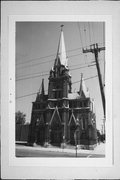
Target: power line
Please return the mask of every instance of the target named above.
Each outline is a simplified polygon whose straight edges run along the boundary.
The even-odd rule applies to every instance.
[[[28,77],[23,78],[19,79],[16,79],[16,81],[20,81],[23,80],[36,78],[42,76],[46,76],[50,74],[40,74],[40,75]]]
[[[57,54],[55,53],[56,54],[51,54],[46,56],[35,58],[28,60],[27,60],[24,62],[17,64],[16,65],[26,64],[27,63],[37,60],[43,59],[54,56]],[[81,49],[82,51],[82,47],[78,47],[80,48],[70,49],[72,50],[68,50],[65,52],[72,52],[78,50],[80,50]]]
[[[38,74],[39,75],[41,75],[39,74],[44,75],[43,73],[47,73],[47,72],[51,70],[49,69],[46,71],[40,72],[29,74],[24,75],[17,77],[19,78],[23,78],[21,77],[25,78],[29,77],[27,76]],[[96,62],[94,60],[88,63],[84,63],[74,64],[68,67],[74,67],[75,66],[87,64],[94,63]],[[48,74],[44,74],[46,75]]]
[[[99,40],[99,36],[101,32],[101,29],[99,27],[99,22],[97,22],[97,31],[96,32],[97,34],[96,38],[96,42],[100,41]]]
[[[84,68],[89,67],[90,67],[90,65],[86,65],[86,66],[79,67],[71,69],[70,70],[70,71],[74,71],[75,70]],[[95,65],[95,64],[94,63],[94,65]],[[93,66],[93,65],[92,64],[92,66]]]
[[[91,40],[91,35],[90,26],[90,22],[88,22],[88,28],[89,32],[90,44],[92,43]]]
[[[36,93],[33,93],[21,96],[15,98],[18,99],[30,96],[37,94],[39,92],[34,92]],[[45,90],[46,93],[48,90]]]
[[[36,63],[38,64],[29,65],[22,67],[21,67],[18,69],[22,69],[35,66],[46,63],[47,63],[55,60],[50,60],[48,61],[42,62]],[[75,57],[76,56],[83,55],[82,51],[81,53],[69,56],[68,58]]]
[[[84,24],[84,31],[85,43],[85,49],[87,46],[87,38],[86,31],[85,22]]]
[[[83,80],[87,80],[92,79],[98,77],[97,74],[96,76],[88,77],[90,78],[86,78]],[[80,80],[78,81],[76,81],[71,84],[74,84],[80,82]]]
[[[40,62],[35,64],[31,64],[23,67],[19,67],[19,69],[22,69],[35,66],[42,64],[43,64],[54,61],[54,59],[51,60],[43,62]],[[75,57],[76,56],[83,55],[82,51],[81,53],[69,56],[68,58]]]
[[[36,93],[33,93],[21,96],[15,98],[18,99],[19,99],[30,96],[37,94],[39,92],[34,92]],[[86,80],[92,79],[96,77],[98,77],[96,76],[98,75],[87,78],[83,79]],[[80,81],[81,80],[77,81],[76,81],[71,84],[79,83]],[[48,90],[45,90],[46,93]]]
[[[85,65],[95,63],[95,60],[92,61],[87,63],[84,63],[74,64],[69,67],[72,67],[80,65]]]
[[[32,64],[25,66],[21,67],[17,67],[17,68],[22,69],[29,68],[27,67],[39,66],[37,65],[48,63],[54,61],[54,59],[46,61],[45,61],[34,64]]]
[[[56,54],[51,54],[43,57],[39,57],[28,60],[24,61],[26,62],[17,63],[16,65],[26,64],[27,63],[37,60],[43,59],[54,56]]]
[[[91,29],[93,37],[93,43],[95,43],[94,32],[93,31],[94,27],[93,29],[93,23],[91,23]]]
[[[83,46],[82,37],[81,30],[79,22],[76,24],[78,24],[78,28],[80,37],[82,48]]]
[[[30,74],[22,75],[24,76],[19,76],[17,80],[16,81],[27,79],[36,78],[37,77],[49,75],[48,72],[49,70],[50,72],[49,68],[47,71],[39,72]],[[85,65],[83,64],[87,65],[88,63],[88,66],[84,66],[86,67],[90,67],[95,65],[94,64],[92,65],[89,64],[95,63],[94,59],[93,61],[86,63],[84,63],[74,64],[69,67],[72,67],[80,65]],[[83,66],[84,67],[77,67],[77,69],[81,68],[80,69],[85,67]],[[29,75],[34,75],[37,74],[37,76],[31,76]],[[101,60],[103,59],[99,59],[99,61]],[[71,70],[72,70],[72,69],[71,68]],[[74,70],[74,69],[73,68],[73,70]],[[44,73],[46,74],[43,74]],[[29,78],[29,76],[30,76],[30,77]]]
[[[49,75],[50,74],[40,74],[38,75],[29,77],[19,78],[21,79],[16,79],[16,81],[19,81],[29,79],[37,78],[37,77]],[[71,69],[70,70],[70,71],[74,71],[75,70],[84,68],[94,66],[96,64],[91,64],[93,65],[88,65],[84,66]]]
[[[45,57],[40,57],[28,60],[27,60],[24,62],[18,63],[20,64],[17,63],[16,65],[20,65],[32,62],[33,61],[43,59],[56,55],[57,54],[50,54],[52,55],[43,56]],[[72,51],[80,50],[81,48],[81,50],[86,47],[88,47],[90,46],[85,46],[85,47],[81,47],[69,50],[65,51],[68,52],[74,52]],[[42,64],[50,62],[50,61],[54,61],[53,58],[52,60],[44,61],[40,62],[40,64]],[[70,57],[69,55],[69,58],[73,56],[72,54]],[[78,55],[82,54],[82,52],[79,54]],[[19,68],[23,68],[24,67],[19,67]],[[38,65],[38,64],[39,63],[35,64]],[[33,66],[32,64],[31,66]],[[25,67],[27,66],[23,66]]]
[[[75,54],[67,57],[69,58],[81,55],[83,55],[82,51],[81,53],[77,54]]]
[[[55,60],[48,60],[50,61],[41,62],[34,64],[28,65],[23,67],[19,67],[19,69],[22,69],[35,66],[46,63],[53,61]],[[75,57],[81,55],[85,56],[84,55],[81,51],[81,53],[72,55],[67,58],[70,58]]]
[[[17,77],[17,79],[20,78],[26,78],[32,75],[41,75],[39,74],[44,75],[43,73],[49,73],[47,72],[50,70],[46,70],[48,71],[39,72],[27,74],[22,75]],[[16,75],[17,75],[17,74],[16,73]],[[47,74],[45,74],[45,75],[46,75]]]
[[[37,91],[36,93],[32,93],[27,95],[19,96],[21,97],[16,97],[16,99],[18,99],[26,97],[37,94]]]
[[[103,44],[105,47],[105,22],[103,22]]]

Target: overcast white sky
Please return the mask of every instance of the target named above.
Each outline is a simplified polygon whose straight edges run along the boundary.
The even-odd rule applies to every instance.
[[[26,115],[27,122],[30,122],[32,106],[32,102],[35,101],[36,95],[35,93],[39,90],[41,84],[42,78],[44,78],[46,94],[48,87],[48,75],[43,74],[48,74],[52,66],[53,66],[57,50],[60,33],[60,25],[64,23],[63,33],[64,31],[65,44],[67,52],[69,69],[72,76],[72,83],[73,81],[72,90],[73,92],[79,90],[80,83],[73,83],[80,80],[80,76],[82,72],[84,79],[96,76],[97,74],[96,66],[87,66],[92,64],[95,59],[93,54],[82,54],[82,48],[94,43],[98,43],[100,47],[104,46],[105,42],[104,27],[104,23],[100,22],[65,22],[17,22],[16,25],[16,111],[19,110],[27,114]],[[95,103],[97,127],[99,130],[101,127],[103,116],[103,112],[101,96],[100,91],[98,78],[96,77],[85,81],[86,85],[90,92],[90,97],[94,99]],[[104,80],[104,56],[105,52],[103,50],[99,55],[99,61],[101,69],[102,77]]]

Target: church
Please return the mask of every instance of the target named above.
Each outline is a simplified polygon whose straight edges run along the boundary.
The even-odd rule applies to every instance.
[[[42,79],[41,90],[37,93],[36,100],[32,104],[31,121],[29,127],[28,141],[28,145],[32,145],[36,144],[48,147],[49,146],[57,146],[62,147],[73,146],[78,145],[79,148],[90,149],[94,148],[97,143],[96,117],[94,111],[94,101],[90,98],[90,94],[86,86],[83,77],[83,75],[80,71],[81,77],[78,92],[72,92],[72,83],[68,65],[68,61],[66,53],[64,38],[63,30],[61,25],[60,39],[59,40],[58,47],[54,64],[50,71],[48,81],[49,79],[48,88],[48,94],[45,94],[44,85],[44,79]]]

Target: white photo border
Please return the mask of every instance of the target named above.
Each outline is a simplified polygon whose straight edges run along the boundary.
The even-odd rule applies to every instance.
[[[112,27],[111,16],[93,15],[94,16],[82,15],[83,16],[79,15],[74,16],[70,15],[62,16],[63,15],[58,16],[50,15],[49,16],[45,15],[40,15],[35,16],[27,15],[20,16],[16,15],[18,16],[9,16],[9,63],[10,61],[9,68],[9,77],[13,80],[12,84],[10,80],[9,89],[9,94],[13,94],[13,92],[15,92],[15,42],[15,32],[16,22],[62,22],[89,22],[87,21],[94,22],[105,22],[105,35],[106,43],[105,41],[106,47],[105,53],[106,65],[106,94],[110,95],[106,97],[106,137],[105,158],[72,158],[74,159],[69,158],[68,157],[66,162],[65,158],[37,158],[29,157],[31,158],[26,157],[25,160],[22,156],[22,158],[15,157],[15,121],[11,120],[15,118],[14,114],[15,110],[15,94],[12,96],[13,98],[10,97],[9,102],[10,100],[9,107],[9,118],[10,116],[9,123],[9,161],[10,165],[17,165],[22,166],[24,162],[24,166],[29,166],[32,162],[32,165],[37,166],[54,166],[63,167],[69,166],[69,167],[73,166],[78,167],[76,166],[83,167],[92,167],[93,165],[98,166],[111,166],[112,164],[112,107],[109,106],[112,104],[112,71],[112,39],[112,33],[111,31]],[[63,163],[64,160],[64,165]]]
[[[71,179],[80,179],[93,178],[97,179],[100,178],[104,179],[109,178],[120,178],[120,162],[120,155],[119,151],[120,149],[119,142],[120,134],[119,127],[120,123],[118,113],[119,115],[119,104],[114,101],[117,100],[118,102],[119,94],[119,81],[118,75],[119,63],[118,62],[120,54],[119,52],[120,44],[120,20],[119,22],[120,14],[120,2],[93,2],[24,2],[2,2],[2,15],[1,22],[2,26],[1,30],[2,38],[1,36],[2,47],[1,58],[2,56],[1,65],[1,82],[2,86],[1,93],[1,153],[1,170],[2,178],[9,179],[20,179],[24,178],[35,179],[55,179],[59,178],[64,179],[64,178]],[[19,159],[15,157],[15,114],[15,23],[19,21],[25,21],[29,19],[31,21],[33,17],[38,21],[45,21],[51,18],[50,21],[57,19],[57,21],[68,21],[68,16],[72,22],[72,19],[79,21],[79,18],[86,17],[88,21],[92,21],[90,17],[93,17],[94,21],[105,21],[106,26],[105,30],[106,40],[105,39],[106,44],[105,45],[106,49],[105,53],[106,65],[106,88],[106,98],[107,119],[106,124],[107,132],[106,141],[107,139],[106,148],[106,158],[93,159],[83,158],[78,159],[58,158],[44,158],[44,162],[40,161],[35,158],[19,158]],[[114,84],[115,88],[113,91],[113,85]],[[112,69],[114,70],[112,73]]]

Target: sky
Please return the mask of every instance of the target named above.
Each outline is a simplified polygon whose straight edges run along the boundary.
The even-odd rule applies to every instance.
[[[57,51],[59,38],[60,34],[60,27],[62,23],[64,25],[63,30],[65,42],[66,51],[68,59],[68,65],[72,79],[72,92],[75,92],[79,90],[81,73],[82,73],[85,80],[86,86],[88,87],[90,94],[90,98],[94,99],[95,105],[96,121],[97,125],[97,129],[101,130],[101,126],[103,123],[103,110],[99,84],[95,62],[94,54],[90,53],[84,54],[81,48],[90,48],[90,44],[98,43],[99,47],[104,47],[105,45],[104,22],[17,22],[16,25],[16,111],[20,110],[22,112],[26,114],[26,121],[30,122],[31,118],[32,104],[36,98],[36,94],[39,90],[42,82],[42,78],[44,78],[45,89],[45,93],[47,94],[48,86],[48,82],[49,72],[52,67],[53,66]],[[104,67],[105,63],[105,51],[101,51],[99,54],[99,61],[101,72],[103,82],[104,81],[105,75],[105,71]]]

